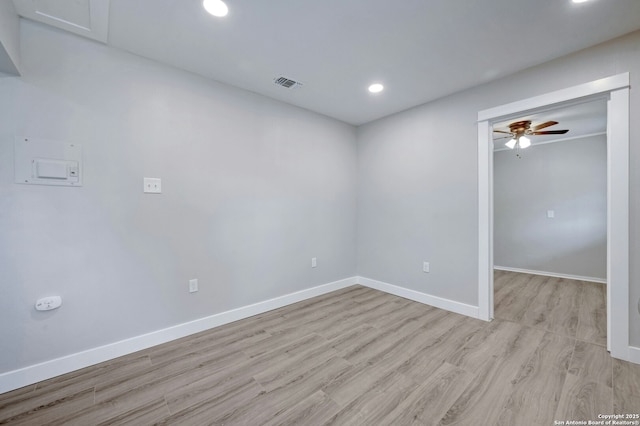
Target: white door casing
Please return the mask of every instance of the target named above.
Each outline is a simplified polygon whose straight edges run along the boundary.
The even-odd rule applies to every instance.
[[[607,98],[607,345],[613,357],[630,361],[629,336],[629,86],[629,73],[623,73],[553,92],[484,110],[478,113],[478,166],[479,212],[479,245],[478,296],[479,318],[488,321],[493,319],[493,164],[492,123],[539,111],[594,99]]]

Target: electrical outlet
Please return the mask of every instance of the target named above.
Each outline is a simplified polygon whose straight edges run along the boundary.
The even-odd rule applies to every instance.
[[[430,266],[429,262],[423,262],[423,272],[428,273],[430,272]]]
[[[144,185],[143,189],[144,193],[161,193],[161,179],[159,178],[149,178],[145,177],[143,180]]]
[[[189,291],[190,293],[197,292],[198,290],[198,279],[192,279],[190,280],[189,281]]]
[[[311,267],[313,268],[317,267],[317,258],[315,257],[314,256],[311,260]]]

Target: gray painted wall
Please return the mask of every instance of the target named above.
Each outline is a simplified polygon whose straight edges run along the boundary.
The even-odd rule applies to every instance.
[[[630,70],[632,87],[640,87],[640,32],[360,127],[357,131],[351,126],[149,61],[26,21],[22,26],[22,78],[0,78],[0,316],[3,326],[0,338],[0,371],[6,371],[357,274],[452,300],[477,305],[477,111]],[[13,135],[22,135],[83,143],[84,153],[84,188],[13,185]],[[639,236],[640,120],[631,120],[631,342],[640,346],[640,317],[635,306],[640,295]],[[57,293],[64,297],[63,309],[41,315],[32,310],[37,297]],[[163,195],[141,194],[142,176],[163,178]],[[188,278],[200,278],[200,293],[187,293]],[[631,114],[640,112],[640,95],[631,91]],[[319,267],[309,269],[309,258],[317,255]],[[424,260],[431,262],[431,274],[421,272]]]
[[[607,207],[607,176],[606,137],[604,135],[534,146],[522,151],[522,158],[518,159],[513,150],[494,152],[494,264],[499,266],[595,278],[606,279]],[[547,218],[547,210],[554,210],[554,218]]]
[[[477,113],[482,110],[624,72],[630,72],[631,87],[640,87],[640,31],[622,38],[561,58],[496,81],[476,87],[377,121],[358,128],[358,275],[478,306],[478,222],[477,139]],[[630,338],[633,345],[640,346],[640,316],[637,307],[640,292],[640,211],[640,121],[632,119],[640,110],[640,93],[632,89],[630,97],[631,122],[630,175]],[[421,269],[423,260],[431,262],[431,273],[425,274]]]
[[[473,245],[477,238],[477,179],[474,174],[477,160],[474,140],[469,144],[460,143],[455,133],[465,131],[474,139],[475,125],[473,121],[462,124],[456,119],[461,112],[458,105],[441,102],[427,105],[360,127],[358,131],[358,275],[444,298],[477,306],[477,248]],[[430,274],[422,271],[423,261],[430,261]],[[464,152],[465,146],[474,152]]]
[[[24,20],[22,26],[22,78],[0,78],[0,333],[0,373],[355,275],[356,159],[355,128],[340,122],[224,85]],[[13,135],[21,135],[83,144],[84,187],[77,188],[13,184]],[[34,312],[35,299],[54,294],[63,296],[63,308],[46,313]],[[162,195],[142,194],[142,176],[162,178]],[[199,278],[199,293],[188,293],[188,279]],[[318,257],[318,268],[310,268],[310,258]]]
[[[4,73],[9,74],[18,75],[20,63],[19,50],[19,19],[17,15],[12,1],[8,0],[0,1],[0,79]]]

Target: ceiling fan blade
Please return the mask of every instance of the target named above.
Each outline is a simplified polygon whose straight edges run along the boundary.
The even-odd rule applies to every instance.
[[[546,135],[561,134],[565,134],[570,130],[554,130],[552,131],[546,131],[536,132],[532,132],[532,135]]]
[[[511,134],[511,132],[499,130],[494,129],[493,132],[503,133],[510,134]]]
[[[535,132],[544,128],[552,126],[558,124],[558,122],[556,121],[547,121],[549,122],[542,123],[538,125],[533,127],[532,130]]]
[[[510,134],[510,136],[499,137],[492,139],[495,141],[505,139],[511,139],[513,138]]]

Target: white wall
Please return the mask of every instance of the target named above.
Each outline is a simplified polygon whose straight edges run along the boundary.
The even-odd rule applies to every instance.
[[[417,291],[474,305],[478,305],[478,250],[477,113],[482,110],[624,72],[630,72],[631,87],[640,87],[640,31],[622,38],[564,57],[493,82],[467,90],[360,127],[358,133],[358,275],[381,280]],[[630,254],[631,258],[630,283],[630,338],[633,345],[640,346],[640,316],[637,305],[640,294],[640,262],[633,262],[640,254],[640,121],[632,119],[630,133],[630,218]],[[640,95],[632,89],[630,101],[631,117],[637,116],[640,109]],[[431,262],[431,273],[425,274],[421,270],[423,259]]]
[[[20,63],[19,48],[19,19],[17,15],[12,1],[8,0],[0,1],[0,78],[5,74],[11,74],[18,75]]]
[[[356,156],[355,129],[344,123],[177,70],[27,21],[21,21],[22,77],[0,79],[0,347],[0,373],[355,275]],[[84,159],[84,187],[78,188],[13,184],[13,135],[82,143]],[[32,309],[37,297],[60,294],[64,304],[59,310],[43,313]],[[162,178],[162,195],[142,194],[142,176]],[[188,279],[199,278],[200,292],[188,294]],[[318,268],[310,268],[310,258],[318,257]]]
[[[522,159],[517,158],[513,150],[498,151],[494,153],[494,264],[499,266],[606,280],[607,206],[607,175],[606,136],[602,135],[534,146],[521,151]],[[547,217],[547,210],[553,210],[554,218]]]

